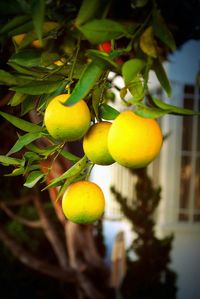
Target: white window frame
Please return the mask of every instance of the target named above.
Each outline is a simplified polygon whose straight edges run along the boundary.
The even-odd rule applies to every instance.
[[[192,159],[192,166],[193,172],[190,183],[189,214],[189,221],[185,222],[179,220],[178,216],[180,211],[179,205],[180,193],[180,174],[181,168],[182,138],[182,124],[183,118],[180,116],[166,115],[161,119],[162,129],[164,134],[171,134],[164,142],[160,157],[159,170],[160,184],[162,188],[162,198],[157,215],[158,225],[163,228],[184,229],[195,229],[200,230],[200,222],[196,222],[192,221],[193,211],[194,188],[191,187],[194,183],[195,165],[196,157],[200,155],[195,151],[193,152]],[[183,106],[183,98],[190,94],[184,94],[184,84],[176,82],[172,82],[173,97],[170,103],[168,98],[163,98],[164,101],[176,106]],[[192,116],[194,122],[192,144],[192,149],[196,148],[197,136],[197,116]],[[198,111],[198,87],[196,87],[194,97],[195,105],[194,109]]]

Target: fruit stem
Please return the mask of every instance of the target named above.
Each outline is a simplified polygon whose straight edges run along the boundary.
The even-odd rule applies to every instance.
[[[60,154],[62,150],[65,145],[65,142],[61,143],[63,144],[60,144],[57,150],[57,152],[50,165],[48,169],[48,171],[46,175],[47,176],[48,176],[53,166],[53,164],[57,158]]]
[[[93,162],[90,167],[89,165],[88,171],[86,175],[85,180],[89,180],[92,170],[95,165]]]
[[[81,39],[79,36],[77,43],[76,51],[74,57],[71,70],[69,77],[68,92],[70,95],[70,85],[72,84],[72,80],[75,67],[78,55],[80,48]]]

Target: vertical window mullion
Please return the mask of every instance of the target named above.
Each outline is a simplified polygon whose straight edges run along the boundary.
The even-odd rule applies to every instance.
[[[197,116],[193,116],[193,121],[192,140],[192,151],[191,155],[192,163],[192,174],[190,184],[190,199],[189,203],[190,213],[190,222],[194,222],[195,206],[195,201],[194,203],[195,195],[195,190],[194,185],[196,172],[197,160],[196,162],[197,154],[197,147],[198,129],[198,120]],[[199,93],[197,85],[195,88],[194,97],[194,110],[198,111],[198,107]]]
[[[192,169],[190,181],[189,198],[189,222],[191,223],[193,222],[194,208],[194,181],[195,177],[196,159],[195,151],[196,147],[196,132],[195,117],[192,117],[193,126],[192,135],[192,148],[190,153],[191,161],[191,167]],[[194,98],[194,107],[195,105],[195,96]]]

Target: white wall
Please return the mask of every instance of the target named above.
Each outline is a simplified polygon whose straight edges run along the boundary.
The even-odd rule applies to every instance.
[[[200,285],[199,281],[200,271],[200,231],[196,230],[192,227],[191,229],[186,228],[175,232],[175,236],[174,247],[172,253],[172,264],[173,268],[178,274],[178,288],[179,286],[178,294],[178,298],[183,299],[200,299]]]
[[[178,285],[178,299],[200,299],[200,285],[199,281],[200,271],[200,223],[181,223],[177,221],[178,196],[177,189],[177,185],[179,184],[180,168],[180,161],[179,151],[180,145],[181,123],[180,117],[176,116],[165,116],[163,119],[164,130],[171,130],[171,135],[165,143],[161,152],[161,160],[160,171],[161,175],[160,179],[163,190],[163,198],[161,202],[159,215],[158,216],[158,232],[163,236],[170,232],[174,232],[175,238],[173,244],[173,249],[171,254],[172,260],[171,267],[177,272],[178,276],[177,287]],[[170,79],[177,82],[173,89],[174,93],[174,105],[181,105],[181,100],[182,94],[178,90],[178,86],[181,83],[194,84],[196,80],[196,76],[200,66],[200,41],[190,41],[174,54],[170,58],[170,63],[167,64],[168,75]]]

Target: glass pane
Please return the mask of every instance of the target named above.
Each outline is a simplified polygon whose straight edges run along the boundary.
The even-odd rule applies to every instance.
[[[196,160],[196,170],[194,182],[195,195],[194,199],[194,203],[195,209],[200,209],[200,158],[199,156]]]
[[[200,117],[198,117],[198,121],[197,119],[198,123],[197,136],[196,135],[197,139],[197,151],[200,151]],[[200,111],[200,98],[199,100],[198,111]]]
[[[193,219],[195,223],[196,222],[200,222],[200,215],[194,215]]]
[[[183,123],[182,140],[182,150],[188,151],[192,150],[192,138],[193,122],[193,118],[190,116],[184,116],[183,119]],[[193,99],[185,98],[184,101],[184,108],[191,109],[193,109],[193,105],[194,103]]]
[[[188,221],[189,217],[188,214],[184,213],[179,213],[179,221]]]
[[[188,208],[189,204],[189,198],[190,184],[190,180],[192,172],[191,159],[190,157],[184,157],[183,155],[181,163],[181,175],[180,180],[181,178],[180,185],[180,208]]]
[[[187,85],[187,83],[184,87],[184,93],[187,94],[194,94],[194,88],[195,90],[194,85]]]

